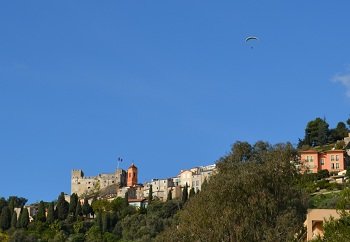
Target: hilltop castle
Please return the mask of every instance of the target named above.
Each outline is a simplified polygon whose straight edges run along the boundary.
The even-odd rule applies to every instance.
[[[136,166],[133,163],[126,171],[122,169],[118,169],[113,173],[103,173],[96,176],[84,176],[83,170],[72,170],[71,179],[71,193],[75,193],[79,196],[91,194],[100,191],[113,185],[114,188],[131,187],[137,185],[138,179],[138,171]]]

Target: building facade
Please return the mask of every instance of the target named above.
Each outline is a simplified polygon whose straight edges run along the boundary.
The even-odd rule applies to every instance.
[[[342,171],[346,168],[345,163],[345,151],[343,150],[332,150],[321,152],[319,152],[315,150],[307,150],[305,151],[300,151],[300,158],[302,166],[301,170],[304,172],[313,173],[317,173],[318,171],[326,169],[330,172],[338,172]]]

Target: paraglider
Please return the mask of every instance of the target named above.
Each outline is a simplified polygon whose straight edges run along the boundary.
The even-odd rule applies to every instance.
[[[245,40],[245,42],[250,44],[250,48],[253,49],[254,47],[255,42],[254,44],[254,42],[259,40],[258,37],[254,36],[248,36]],[[253,43],[250,43],[251,42]]]

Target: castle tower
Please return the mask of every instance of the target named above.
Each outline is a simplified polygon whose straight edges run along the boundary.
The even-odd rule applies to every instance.
[[[132,165],[128,168],[127,175],[127,186],[130,187],[131,187],[137,184],[138,180],[137,181],[138,170],[136,166],[132,163]]]

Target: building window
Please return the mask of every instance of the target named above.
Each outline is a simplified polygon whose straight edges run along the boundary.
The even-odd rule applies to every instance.
[[[331,155],[331,161],[334,161],[334,155]]]
[[[320,160],[321,165],[324,165],[324,160],[326,159],[322,158],[321,157],[321,162]]]
[[[336,163],[336,169],[339,169],[339,163]]]
[[[339,161],[339,155],[336,155],[336,161]]]
[[[332,163],[332,167],[330,168],[334,169],[334,163]]]
[[[313,156],[307,156],[307,159],[305,159],[309,162],[313,162]]]
[[[196,186],[199,186],[199,181],[196,181]]]

